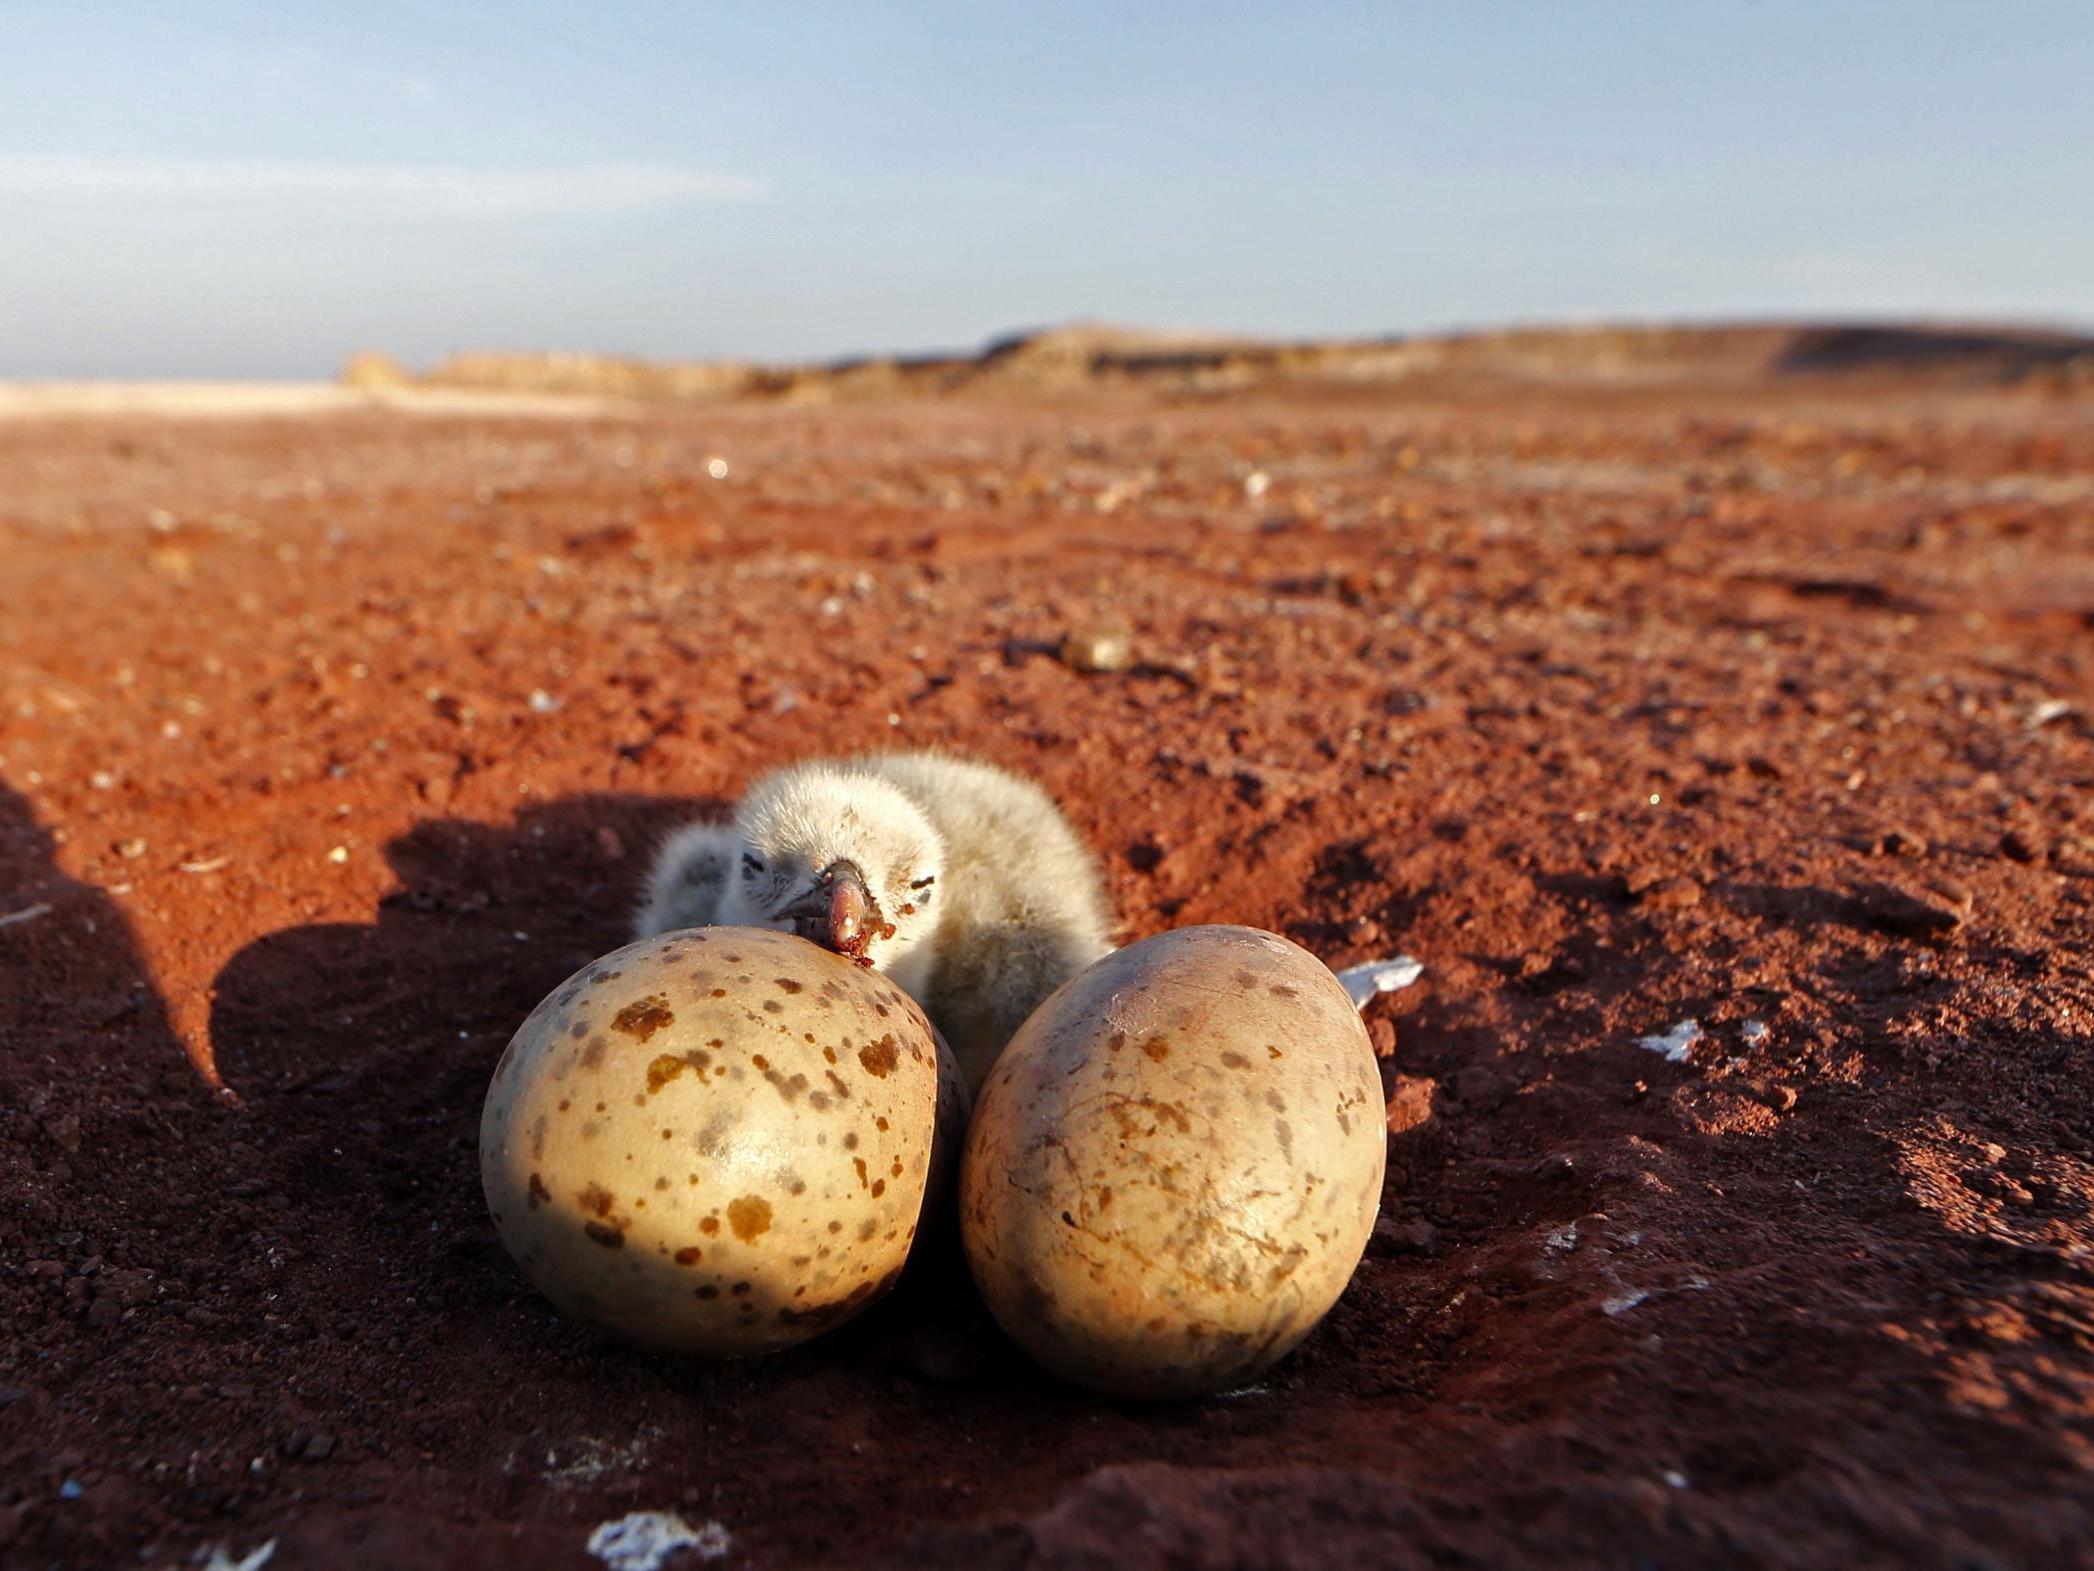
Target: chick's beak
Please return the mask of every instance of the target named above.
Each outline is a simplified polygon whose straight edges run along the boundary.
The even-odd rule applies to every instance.
[[[798,935],[842,955],[865,963],[867,946],[884,930],[876,905],[857,866],[840,860],[822,871],[812,889],[783,914],[791,918]]]

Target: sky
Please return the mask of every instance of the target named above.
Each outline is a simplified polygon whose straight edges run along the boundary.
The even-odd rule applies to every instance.
[[[1012,330],[1078,319],[1283,336],[1370,336],[1561,320],[1950,317],[2094,326],[2094,4],[2071,0],[1433,0],[1429,3],[825,3],[278,3],[0,1],[0,377],[331,376],[350,351],[378,348],[419,366],[450,350],[560,348],[678,358],[803,359],[972,347]]]

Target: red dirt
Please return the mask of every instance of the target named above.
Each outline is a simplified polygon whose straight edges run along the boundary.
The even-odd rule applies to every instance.
[[[17,1566],[163,1564],[279,1539],[273,1566],[576,1566],[598,1521],[656,1507],[726,1526],[732,1564],[865,1566],[2084,1565],[2094,1528],[2094,1001],[2087,968],[2094,875],[2094,405],[2001,394],[1586,394],[1434,404],[1422,394],[1142,407],[676,411],[572,422],[367,415],[169,424],[123,418],[0,425],[0,919],[0,1033],[0,1561]],[[482,1211],[473,1152],[483,1085],[513,1025],[572,967],[619,942],[650,836],[783,758],[899,742],[971,750],[1039,776],[1098,844],[1130,935],[1202,920],[1270,926],[1340,963],[1405,949],[1427,962],[1424,982],[1373,1007],[1397,1105],[1383,1229],[1327,1324],[1257,1388],[1177,1409],[1126,1407],[1062,1388],[1011,1352],[937,1269],[856,1325],[770,1361],[716,1366],[635,1354],[556,1318],[510,1267]],[[1083,675],[1055,658],[1070,626],[1119,616],[1136,632],[1132,669]],[[1636,1044],[1691,1017],[1706,1033],[1677,1064]],[[237,1108],[202,1084],[213,1055]]]

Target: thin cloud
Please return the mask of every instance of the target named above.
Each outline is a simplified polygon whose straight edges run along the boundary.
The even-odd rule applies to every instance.
[[[745,177],[675,165],[650,163],[511,168],[453,165],[271,160],[137,158],[0,152],[0,196],[58,199],[81,203],[271,203],[300,198],[401,214],[512,217],[612,211],[750,199],[762,195],[761,184]]]

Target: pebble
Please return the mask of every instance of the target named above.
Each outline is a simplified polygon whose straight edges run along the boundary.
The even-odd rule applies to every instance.
[[[1632,888],[1632,893],[1643,908],[1651,910],[1683,910],[1699,906],[1703,896],[1702,886],[1693,879],[1681,875],[1659,880],[1639,890]]]
[[[1950,879],[1935,879],[1927,887],[1929,895],[1950,906],[1963,916],[1971,915],[1975,905],[1975,892],[1967,886]]]
[[[1433,1257],[1439,1253],[1439,1231],[1432,1223],[1423,1219],[1405,1220],[1385,1215],[1375,1223],[1372,1238],[1377,1253],[1388,1255],[1412,1254]]]
[[[321,1461],[332,1455],[337,1445],[336,1437],[325,1431],[309,1431],[301,1428],[294,1430],[280,1442],[278,1448],[281,1455],[290,1460]]]
[[[1437,1082],[1431,1077],[1398,1075],[1387,1101],[1386,1110],[1387,1127],[1392,1135],[1402,1135],[1427,1123],[1433,1116]]]
[[[1901,856],[1915,858],[1925,857],[1929,849],[1929,844],[1922,836],[1902,826],[1895,826],[1882,831],[1870,848],[1875,854]]]
[[[1116,673],[1129,669],[1134,663],[1133,635],[1130,627],[1123,621],[1111,619],[1075,625],[1068,630],[1059,648],[1059,659],[1071,669],[1088,674]]]
[[[1900,936],[1923,939],[1944,935],[1960,926],[1972,908],[1971,893],[1956,886],[1945,888],[1902,888],[1880,884],[1869,884],[1857,889],[1855,898],[1861,914],[1873,925]]]
[[[2035,834],[2018,829],[2010,829],[2001,836],[1999,846],[2002,853],[2014,861],[2026,864],[2041,860],[2047,849]]]

